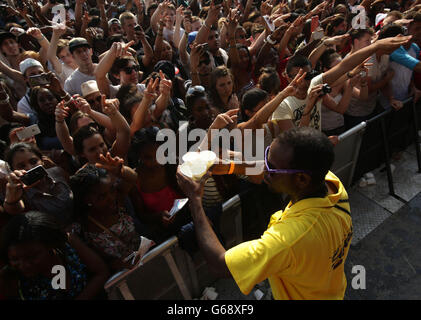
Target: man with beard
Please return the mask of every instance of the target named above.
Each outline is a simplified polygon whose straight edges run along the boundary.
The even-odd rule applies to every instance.
[[[291,200],[285,209],[277,212],[271,217],[268,228],[259,239],[242,243],[226,251],[216,236],[204,213],[201,197],[204,185],[209,173],[199,182],[195,182],[178,171],[177,178],[180,186],[188,198],[195,227],[198,244],[210,267],[216,275],[223,277],[233,277],[243,294],[249,294],[255,285],[265,279],[269,279],[274,299],[343,299],[346,287],[344,267],[352,236],[352,223],[347,193],[339,179],[329,171],[334,159],[333,146],[324,134],[312,128],[304,127],[289,130],[280,134],[266,150],[265,161],[265,181],[274,192],[288,194]]]

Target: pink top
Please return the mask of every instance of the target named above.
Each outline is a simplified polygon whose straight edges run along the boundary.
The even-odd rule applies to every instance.
[[[169,186],[165,187],[159,191],[155,192],[149,192],[149,193],[141,191],[139,185],[136,186],[148,211],[153,212],[170,211],[174,203],[174,200],[181,197]]]

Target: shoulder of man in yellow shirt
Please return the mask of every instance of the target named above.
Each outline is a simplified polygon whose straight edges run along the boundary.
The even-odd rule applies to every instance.
[[[225,257],[227,265],[235,280],[244,294],[248,294],[254,285],[264,280],[271,274],[283,272],[287,271],[289,268],[293,269],[296,263],[291,248],[311,230],[314,224],[318,221],[320,214],[326,210],[331,208],[341,200],[348,198],[346,191],[340,181],[333,173],[329,172],[326,177],[326,181],[330,181],[335,185],[337,192],[329,195],[324,198],[312,198],[302,200],[293,205],[289,203],[285,210],[279,211],[272,215],[268,228],[264,233],[260,239],[249,241],[241,244],[227,251]],[[340,205],[349,212],[349,203],[341,203]],[[350,216],[346,213],[338,210],[338,214],[349,216],[344,219],[350,219]],[[251,269],[261,271],[262,267],[265,270],[261,273],[256,272],[252,275]],[[244,264],[246,260],[250,264]],[[277,263],[270,263],[274,261],[275,259]]]

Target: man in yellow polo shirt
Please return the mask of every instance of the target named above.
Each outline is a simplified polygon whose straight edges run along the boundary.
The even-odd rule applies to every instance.
[[[307,127],[291,129],[279,135],[265,152],[265,181],[274,192],[288,194],[292,200],[285,209],[274,214],[271,218],[268,228],[259,239],[242,243],[227,251],[222,247],[205,216],[201,203],[204,179],[199,183],[194,182],[178,172],[177,176],[180,186],[189,198],[198,243],[211,269],[219,276],[233,277],[242,292],[247,295],[257,283],[269,278],[274,299],[343,299],[346,287],[346,280],[344,266],[352,237],[352,223],[347,193],[338,178],[329,171],[334,159],[333,146],[325,135],[314,129]]]

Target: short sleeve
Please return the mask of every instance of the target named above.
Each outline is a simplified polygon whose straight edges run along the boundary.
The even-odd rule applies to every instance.
[[[240,289],[243,294],[249,294],[255,285],[271,276],[278,275],[291,266],[293,262],[293,255],[290,247],[283,243],[279,238],[274,236],[269,229],[263,235],[260,239],[242,243],[228,250],[225,254],[225,261],[229,270]]]
[[[288,103],[288,97],[286,100],[285,98],[274,112],[272,116],[272,120],[284,120],[293,119],[293,113]]]
[[[395,50],[390,56],[390,61],[393,61],[402,65],[410,69],[412,71],[419,62],[419,60],[413,57],[401,46],[401,47]]]

